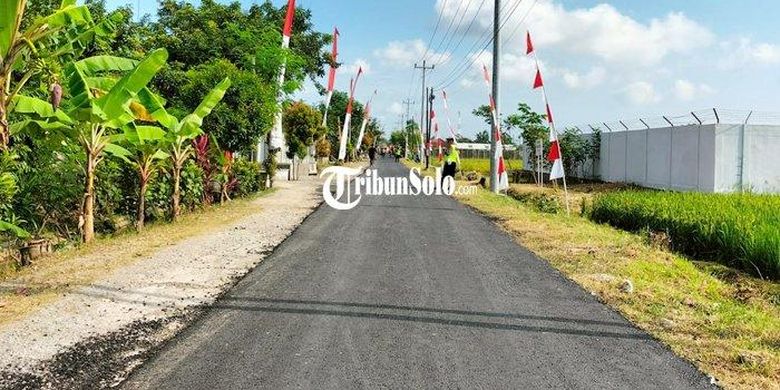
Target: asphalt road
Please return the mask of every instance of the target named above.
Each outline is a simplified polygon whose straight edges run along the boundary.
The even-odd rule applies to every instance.
[[[124,387],[151,389],[265,389],[460,388],[501,389],[549,388],[654,388],[677,389],[709,387],[706,377],[515,242],[490,221],[446,196],[365,197],[357,208],[340,212],[323,205],[279,248],[214,306],[205,316],[167,346],[132,376]],[[382,175],[407,176],[408,170],[388,159],[377,162]]]

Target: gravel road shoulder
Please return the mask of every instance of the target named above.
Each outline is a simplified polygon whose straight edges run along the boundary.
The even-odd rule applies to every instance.
[[[258,264],[298,226],[321,202],[321,181],[311,176],[296,182],[277,182],[275,193],[256,199],[262,211],[248,216],[236,216],[236,222],[215,233],[193,237],[167,247],[133,264],[115,271],[104,279],[65,294],[59,299],[19,321],[5,325],[0,332],[0,388],[41,388],[107,387],[119,382],[135,367],[143,362],[150,352],[184,328],[199,312],[201,307],[208,305]]]

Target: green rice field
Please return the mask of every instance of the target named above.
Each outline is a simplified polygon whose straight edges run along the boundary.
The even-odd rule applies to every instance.
[[[780,279],[780,196],[774,195],[740,194],[710,194],[669,192],[645,190],[626,190],[597,195],[587,213],[592,220],[630,231],[646,230],[667,233],[673,249],[697,259],[714,260],[766,278]]]

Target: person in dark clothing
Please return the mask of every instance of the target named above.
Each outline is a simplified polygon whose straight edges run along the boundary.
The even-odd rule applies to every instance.
[[[376,150],[375,146],[372,145],[368,150],[368,154],[370,162],[370,165],[373,166],[376,155]]]

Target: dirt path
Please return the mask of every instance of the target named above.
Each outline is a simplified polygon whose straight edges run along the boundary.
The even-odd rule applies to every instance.
[[[247,216],[236,216],[236,221],[215,232],[189,238],[164,248],[128,266],[118,269],[103,279],[68,293],[21,320],[4,325],[0,330],[0,366],[4,371],[0,377],[0,387],[18,384],[19,374],[27,375],[27,384],[41,385],[56,379],[42,371],[60,370],[64,367],[50,367],[69,353],[92,353],[83,349],[97,340],[110,340],[112,334],[133,333],[133,329],[153,328],[154,336],[147,334],[143,346],[126,345],[113,352],[123,353],[122,360],[127,363],[172,335],[185,325],[187,313],[201,305],[209,304],[236,280],[252,269],[292,232],[321,202],[320,181],[315,178],[306,178],[297,182],[277,182],[275,193],[256,199],[261,211]]]

